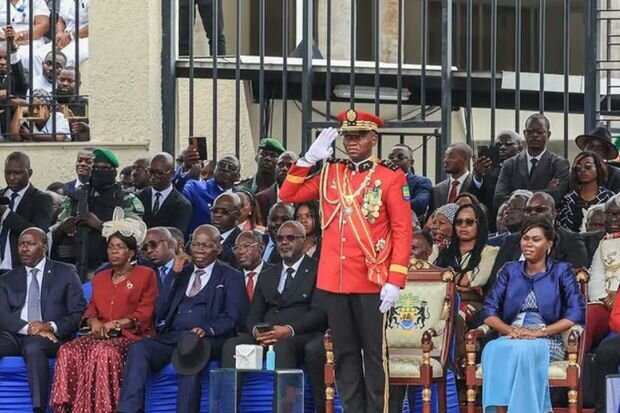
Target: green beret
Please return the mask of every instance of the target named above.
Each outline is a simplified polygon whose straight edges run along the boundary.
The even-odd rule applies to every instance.
[[[98,148],[93,150],[94,162],[105,162],[110,164],[117,169],[119,166],[119,161],[115,154],[111,151],[107,149],[103,148]]]
[[[275,152],[279,155],[286,151],[284,147],[281,142],[274,138],[269,137],[261,139],[259,146],[259,149],[264,149]]]

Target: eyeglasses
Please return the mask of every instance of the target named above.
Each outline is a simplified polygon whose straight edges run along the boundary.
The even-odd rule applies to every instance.
[[[191,242],[190,245],[191,248],[197,250],[201,250],[212,249],[216,247],[216,244],[212,243],[195,242]]]
[[[540,214],[546,212],[549,208],[546,206],[539,205],[537,206],[533,206],[527,207],[525,208],[525,212],[526,214],[530,214],[534,212]]]
[[[248,250],[248,249],[253,248],[259,245],[258,241],[254,243],[246,244],[241,244],[233,247],[232,249],[233,253],[236,253]]]
[[[477,219],[467,218],[459,218],[455,219],[455,226],[465,226],[470,227],[474,225],[474,224],[478,222]]]
[[[217,165],[217,169],[227,172],[237,173],[239,171],[238,170],[237,166],[231,163],[227,162],[218,162]]]
[[[143,252],[147,252],[150,249],[156,249],[159,245],[161,243],[166,241],[165,239],[161,239],[159,240],[151,240],[143,244],[142,248],[141,248]]]
[[[279,243],[283,242],[285,240],[289,242],[293,242],[297,239],[301,239],[306,237],[305,236],[299,235],[277,235],[276,237],[276,241]]]
[[[164,170],[166,171],[151,169],[153,168],[146,169],[148,170],[146,171],[151,175],[159,177],[163,177],[169,174],[170,172],[170,170]]]
[[[574,168],[576,172],[579,172],[583,170],[591,170],[596,168],[596,165],[593,163],[586,163],[582,165],[580,164],[576,165]]]

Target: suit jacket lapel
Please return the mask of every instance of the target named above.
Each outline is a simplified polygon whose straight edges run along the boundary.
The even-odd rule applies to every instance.
[[[445,203],[447,203],[449,194],[449,178],[442,182],[438,185],[437,190],[439,195],[439,199],[436,203],[435,202],[436,206],[440,206],[444,204]]]
[[[44,271],[42,278],[42,282],[40,298],[40,303],[41,313],[44,319],[45,317],[45,313],[44,311],[47,297],[53,281],[52,279],[53,273],[53,266],[49,259],[48,259],[45,266]]]
[[[17,291],[16,291],[21,297],[23,294],[23,299],[18,302],[23,302],[23,306],[19,309],[21,310],[24,306],[27,306],[27,274],[24,266],[20,266],[19,269],[18,283],[16,287]]]
[[[308,260],[308,256],[305,256],[298,269],[294,274],[294,278],[291,280],[290,284],[283,295],[283,300],[286,302],[288,298],[292,297],[296,291],[303,282],[309,271],[307,264]]]
[[[29,204],[29,198],[35,190],[31,183],[29,187],[26,191],[21,199],[18,198],[19,203],[16,209],[15,208],[15,213],[21,213],[24,208]]]
[[[145,195],[144,198],[143,205],[146,213],[147,210],[151,216],[154,215],[152,211],[152,189],[149,187],[143,190],[143,191]]]
[[[173,203],[176,199],[177,195],[176,190],[173,188],[171,192],[161,204],[159,209],[158,214],[164,210],[164,208],[167,208],[169,204]]]
[[[529,178],[528,165],[528,161],[526,151],[523,151],[521,154],[517,155],[516,161],[519,175],[523,178],[523,182],[529,183],[530,179]]]
[[[207,284],[204,288],[207,296],[207,302],[210,306],[213,302],[213,298],[218,285],[220,284],[222,276],[222,269],[219,263],[216,261],[213,267],[211,275]]]
[[[472,175],[473,174],[469,173],[463,183],[460,188],[459,194],[468,191],[471,185],[472,179]]]

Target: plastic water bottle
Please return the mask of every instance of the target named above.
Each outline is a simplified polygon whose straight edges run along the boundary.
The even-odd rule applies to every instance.
[[[266,369],[269,370],[275,370],[276,359],[276,355],[274,350],[273,345],[270,345],[268,351],[266,355]]]

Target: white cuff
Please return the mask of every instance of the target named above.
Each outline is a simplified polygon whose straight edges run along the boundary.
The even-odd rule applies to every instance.
[[[480,188],[483,182],[483,179],[479,181],[478,180],[475,174],[472,174],[472,179],[477,188]]]
[[[309,162],[302,157],[297,160],[296,165],[302,167],[310,167],[314,166],[314,164]]]
[[[28,334],[29,323],[28,323],[18,331],[17,334],[25,335],[29,335]]]
[[[56,323],[52,321],[48,323],[50,324],[50,325],[54,334],[57,334],[58,329]]]

